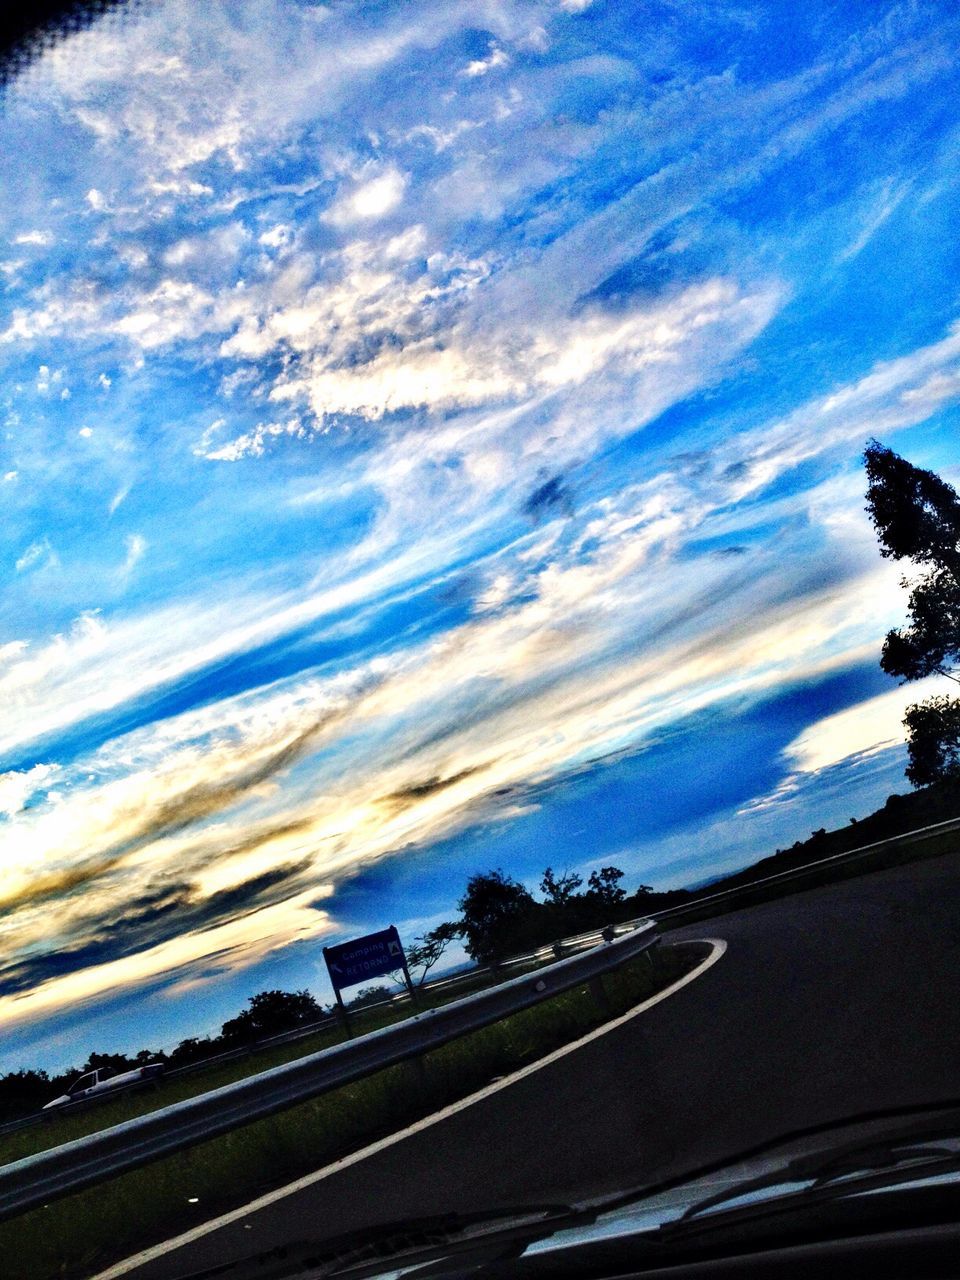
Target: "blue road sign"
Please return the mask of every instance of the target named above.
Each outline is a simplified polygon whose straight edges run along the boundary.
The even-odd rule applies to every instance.
[[[346,987],[402,969],[406,970],[405,956],[396,927],[392,927],[345,943],[324,948],[323,951],[332,983],[337,994]]]

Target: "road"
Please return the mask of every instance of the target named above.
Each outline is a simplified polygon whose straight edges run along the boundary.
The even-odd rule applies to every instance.
[[[855,1113],[960,1096],[960,855],[951,855],[809,891],[673,932],[667,940],[722,938],[728,950],[704,975],[625,1025],[452,1116],[261,1210],[125,1273],[137,1280],[166,1280],[289,1240],[319,1237],[416,1216],[535,1202],[565,1202],[610,1190],[660,1181],[795,1130]]]

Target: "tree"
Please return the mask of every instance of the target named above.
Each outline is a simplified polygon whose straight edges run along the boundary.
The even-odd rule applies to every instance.
[[[873,439],[863,454],[868,479],[867,508],[877,533],[883,557],[912,560],[921,570],[918,577],[901,581],[910,590],[908,626],[887,633],[879,662],[885,672],[909,682],[936,673],[958,680],[951,667],[960,662],[960,499],[954,489],[934,473],[916,467]],[[908,737],[908,779],[918,786],[960,777],[957,734],[960,723],[960,702],[941,695],[908,708],[904,722]]]
[[[168,1064],[175,1067],[195,1063],[213,1055],[218,1051],[219,1043],[207,1036],[202,1038],[190,1037],[181,1040],[168,1056]]]
[[[592,872],[588,880],[588,891],[597,897],[605,907],[612,907],[623,901],[626,896],[626,892],[618,883],[624,876],[624,872],[616,867],[608,866]]]
[[[415,939],[413,943],[406,949],[406,957],[409,970],[421,969],[416,985],[422,985],[429,971],[437,964],[448,946],[462,935],[461,925],[454,922],[444,922]]]
[[[56,1090],[46,1071],[21,1069],[15,1072],[10,1072],[0,1077],[0,1120],[5,1121],[37,1111],[55,1095]]]
[[[925,786],[944,779],[960,777],[960,700],[940,695],[909,707],[904,720],[909,736],[909,763],[906,770],[907,777],[916,786]]]
[[[323,1016],[323,1010],[309,991],[287,992],[280,990],[268,990],[250,997],[248,1001],[250,1007],[223,1024],[221,1034],[224,1040],[245,1042],[281,1033],[318,1020]]]
[[[548,866],[544,872],[540,884],[540,888],[547,902],[554,906],[561,908],[565,906],[583,884],[582,877],[574,873],[563,872],[559,877],[554,876],[552,868]]]
[[[946,564],[955,574],[960,567],[960,499],[953,488],[934,473],[914,466],[873,438],[868,443],[864,453],[864,461],[868,479],[867,506],[881,544],[881,554],[886,558],[900,559],[907,558],[921,563]]]
[[[459,924],[468,954],[480,964],[495,964],[505,955],[525,918],[534,904],[533,898],[523,886],[499,869],[473,875],[468,882],[465,894],[457,904],[462,917]]]
[[[136,1064],[134,1060],[123,1054],[91,1052],[85,1064],[81,1069],[82,1074],[95,1070],[100,1070],[110,1075],[118,1074],[132,1069]]]
[[[349,1001],[348,1008],[357,1009],[386,1002],[393,999],[394,995],[389,988],[384,985],[374,985],[361,988],[357,994]]]

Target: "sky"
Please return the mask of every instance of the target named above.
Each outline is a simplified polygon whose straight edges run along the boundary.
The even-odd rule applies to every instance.
[[[696,884],[875,808],[904,782],[903,709],[937,684],[901,688],[877,667],[883,634],[905,618],[902,567],[881,558],[864,504],[863,446],[871,436],[956,483],[960,379],[958,17],[945,4],[691,3],[519,0],[307,4],[289,0],[147,0],[51,47],[1,92],[0,107],[0,566],[0,1070],[81,1062],[90,1050],[155,1048],[218,1029],[258,989],[304,987],[329,1000],[321,947],[394,922],[407,940],[453,915],[469,874],[498,866],[536,890],[543,869],[623,868],[626,888]]]

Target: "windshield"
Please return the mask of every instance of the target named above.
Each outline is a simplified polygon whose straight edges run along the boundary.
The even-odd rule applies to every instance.
[[[960,498],[956,80],[960,19],[949,6],[768,1],[745,7],[575,1],[145,0],[80,6],[14,42],[0,85],[0,561],[0,1233],[31,1276],[114,1267],[162,1241],[195,1231],[181,1273],[287,1238],[324,1238],[432,1217],[571,1203],[674,1182],[798,1131],[953,1098],[960,748]],[[117,1083],[72,1106],[45,1107],[101,1081]]]

